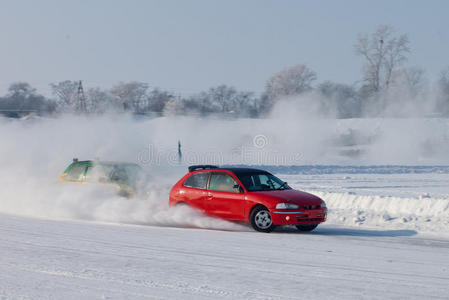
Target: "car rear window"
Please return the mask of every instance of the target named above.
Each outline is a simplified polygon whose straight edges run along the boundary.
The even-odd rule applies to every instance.
[[[183,185],[183,186],[197,188],[202,189],[206,189],[207,182],[209,174],[209,172],[200,172],[202,173],[197,173],[192,175],[188,178],[186,180]]]

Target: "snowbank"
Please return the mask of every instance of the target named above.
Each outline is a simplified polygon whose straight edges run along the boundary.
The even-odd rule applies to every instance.
[[[393,197],[373,195],[360,195],[348,193],[339,193],[316,191],[307,191],[316,195],[325,200],[329,209],[329,214],[328,223],[351,226],[365,226],[370,227],[411,229],[420,232],[436,233],[440,234],[449,235],[449,199],[443,198],[432,198],[427,195],[416,198]]]

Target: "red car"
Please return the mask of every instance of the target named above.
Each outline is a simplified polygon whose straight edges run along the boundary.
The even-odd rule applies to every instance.
[[[221,168],[210,165],[198,165],[189,167],[189,172],[176,183],[170,191],[169,202],[170,206],[181,205],[186,205],[202,211],[207,214],[229,220],[250,223],[255,230],[263,232],[269,232],[279,225],[295,225],[300,231],[310,231],[316,228],[318,224],[325,221],[327,216],[327,210],[325,202],[318,197],[307,193],[292,189],[283,181],[266,171],[250,168]]]

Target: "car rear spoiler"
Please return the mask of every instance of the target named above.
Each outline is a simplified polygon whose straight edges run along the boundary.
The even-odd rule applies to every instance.
[[[211,165],[193,165],[188,167],[188,171],[191,172],[198,170],[216,169],[218,168],[218,166],[212,165]]]

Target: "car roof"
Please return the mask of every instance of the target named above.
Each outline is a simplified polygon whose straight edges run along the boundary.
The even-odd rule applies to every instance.
[[[93,161],[94,164],[105,165],[130,165],[137,166],[141,167],[138,164],[129,162],[112,161]]]
[[[254,168],[236,167],[228,167],[230,168],[225,167],[221,167],[219,168],[210,169],[204,170],[197,170],[200,171],[207,171],[211,172],[218,171],[229,171],[233,173],[237,176],[242,176],[252,174],[260,173],[267,174],[271,174],[267,171],[263,170]]]
[[[89,160],[85,160],[83,161],[74,161],[71,163],[72,165],[81,164],[100,165],[106,166],[111,165],[129,165],[141,167],[138,164],[129,162],[111,161],[99,161]]]

